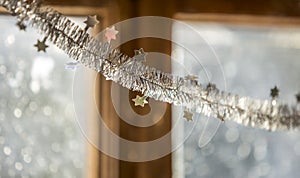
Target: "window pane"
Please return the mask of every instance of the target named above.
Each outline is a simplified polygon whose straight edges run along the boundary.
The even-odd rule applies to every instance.
[[[197,30],[200,34],[215,50],[216,54],[220,60],[220,66],[215,66],[212,61],[205,58],[206,51],[202,49],[203,43],[196,42],[194,36],[178,26],[173,27],[174,39],[178,40],[186,49],[192,49],[199,58],[202,66],[192,66],[192,72],[197,75],[203,76],[201,72],[206,68],[208,78],[219,87],[233,93],[250,96],[256,98],[269,99],[269,95],[270,89],[276,85],[280,87],[280,99],[290,103],[295,103],[295,95],[300,89],[300,62],[299,58],[300,54],[300,27],[284,27],[286,28],[229,25],[213,23],[186,22]],[[270,132],[241,126],[232,122],[224,122],[218,130],[214,138],[203,148],[198,148],[198,140],[202,132],[207,118],[201,116],[192,134],[184,144],[184,148],[178,151],[174,155],[174,178],[185,177],[189,178],[200,177],[273,177],[298,177],[300,164],[300,132]],[[184,58],[184,64],[188,66],[191,57],[187,50],[182,50],[181,53]],[[203,132],[210,132],[215,128],[211,128]],[[207,82],[203,78],[199,77],[201,82]],[[181,132],[188,132],[189,130],[183,130]],[[224,76],[222,73],[221,66],[224,72]],[[225,75],[225,81],[222,79]]]
[[[14,18],[6,16],[0,16],[0,24],[1,28],[0,39],[0,145],[0,177],[83,177],[85,164],[85,144],[84,139],[76,122],[72,99],[72,83],[74,72],[65,69],[64,65],[68,57],[55,47],[50,45],[47,49],[47,53],[38,53],[34,45],[38,39],[42,40],[42,37],[37,35],[36,30],[28,28],[26,32],[20,31],[15,24],[16,22]],[[82,101],[82,105],[86,104]]]

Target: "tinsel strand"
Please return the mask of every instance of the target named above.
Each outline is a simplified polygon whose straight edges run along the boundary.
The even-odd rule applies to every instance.
[[[206,116],[218,118],[222,120],[231,120],[243,125],[275,131],[276,130],[298,130],[300,126],[300,108],[298,104],[291,107],[284,104],[274,104],[270,101],[266,100],[259,100],[236,95],[219,90],[212,84],[205,86],[196,83],[190,80],[167,73],[162,72],[154,68],[145,65],[141,62],[127,56],[117,50],[112,48],[108,42],[101,43],[93,38],[83,29],[61,14],[49,8],[41,8],[38,0],[0,0],[0,5],[6,8],[19,19],[26,20],[49,40],[54,44],[64,51],[72,58],[104,75],[107,80],[112,80],[122,86],[135,91],[140,91],[145,95],[152,98],[177,105],[184,106],[190,110],[193,110]]]

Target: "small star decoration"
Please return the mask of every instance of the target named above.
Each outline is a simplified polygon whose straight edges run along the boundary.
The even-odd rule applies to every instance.
[[[38,52],[42,51],[46,52],[46,48],[50,47],[49,46],[45,44],[46,40],[46,39],[45,37],[43,41],[38,40],[36,44],[34,46],[37,48]]]
[[[134,54],[134,59],[136,59],[138,61],[145,62],[146,61],[146,57],[147,53],[144,52],[143,48],[138,49],[140,50],[134,50],[135,56]]]
[[[108,42],[109,42],[113,39],[114,40],[116,40],[116,36],[119,32],[115,29],[115,26],[110,27],[112,28],[106,28],[105,37],[106,37]]]
[[[86,25],[85,30],[89,29],[87,28],[92,28],[98,24],[100,22],[97,20],[97,16],[95,15],[93,16],[88,16],[86,20],[84,22]]]
[[[184,116],[183,116],[189,123],[189,121],[193,121],[193,113],[191,113],[191,112],[186,110],[185,112],[184,110]]]
[[[135,102],[135,106],[140,106],[145,107],[143,106],[149,102],[146,100],[147,98],[147,96],[142,96],[142,97],[138,95],[137,95],[135,99],[133,99],[131,100]]]
[[[272,98],[273,99],[277,98],[279,95],[279,90],[276,85],[275,87],[271,89],[270,95]]]
[[[23,22],[20,21],[16,24],[22,32],[22,30],[25,31],[26,31],[26,27]]]
[[[300,103],[300,91],[296,96],[297,103]]]

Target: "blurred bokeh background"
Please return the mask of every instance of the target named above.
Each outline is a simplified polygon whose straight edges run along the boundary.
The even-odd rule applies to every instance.
[[[175,47],[177,56],[184,58],[186,68],[190,68],[189,72],[200,76],[199,81],[206,83],[207,79],[231,92],[262,99],[269,99],[270,89],[276,85],[280,88],[280,96],[279,100],[291,104],[296,104],[296,95],[300,88],[300,75],[299,71],[300,63],[300,27],[275,27],[262,25],[258,26],[251,24],[233,24],[220,22],[208,23],[203,22],[187,21],[188,25],[194,28],[207,42],[195,41],[195,36],[191,36],[188,30],[179,26],[174,26],[174,36],[185,48]],[[216,119],[200,116],[195,128],[183,147],[173,154],[174,160],[178,161],[174,166],[174,177],[186,177],[190,178],[199,177],[247,177],[251,178],[266,177],[274,178],[287,177],[295,178],[299,176],[298,171],[300,164],[300,132],[271,132],[263,130],[244,127],[232,122],[224,122],[219,128]],[[206,60],[209,56],[202,46],[209,45],[214,49],[216,57]],[[188,132],[189,123],[183,122],[185,127],[183,132]],[[203,66],[193,65],[193,60],[199,61]],[[196,53],[196,60],[186,48]],[[220,62],[220,66],[216,65],[217,57]],[[202,74],[204,70],[208,71],[207,75]],[[202,145],[208,142],[206,146]]]
[[[33,46],[38,38],[42,38],[31,28],[27,28],[26,32],[20,31],[15,24],[16,20],[12,17],[3,14],[0,18],[1,33],[0,39],[0,102],[0,177],[6,178],[11,177],[83,177],[86,158],[86,150],[85,141],[75,120],[75,116],[72,97],[72,84],[74,72],[70,70],[65,70],[65,65],[67,56],[54,46],[47,49],[47,53],[37,53]],[[85,106],[84,99],[81,107]]]
[[[157,160],[136,163],[119,160],[106,155],[90,144],[83,135],[76,121],[72,98],[72,82],[75,72],[65,69],[65,64],[70,58],[48,42],[47,53],[40,53],[33,47],[37,39],[43,40],[34,29],[27,28],[26,32],[19,30],[16,25],[17,20],[1,10],[0,21],[1,32],[0,37],[0,178],[17,177],[43,177],[134,178],[194,178],[198,177],[211,178],[242,178],[280,177],[297,178],[300,165],[300,132],[270,132],[241,126],[231,122],[220,123],[217,119],[196,115],[195,120],[197,124],[184,144],[177,151]],[[77,16],[76,21],[83,26],[84,16],[97,14],[101,22],[98,28],[104,29],[113,24],[133,17],[148,16],[162,16],[184,21],[200,34],[203,40],[199,41],[188,32],[175,25],[170,29],[163,26],[158,27],[162,32],[171,33],[173,39],[183,44],[184,49],[166,40],[149,38],[132,40],[120,46],[121,51],[132,56],[135,49],[143,48],[147,52],[156,52],[179,58],[180,64],[185,66],[188,71],[182,72],[198,75],[200,82],[206,83],[210,81],[216,83],[219,88],[230,92],[268,100],[270,89],[276,85],[280,88],[280,100],[291,104],[295,103],[295,94],[300,91],[300,59],[300,4],[298,0],[266,0],[262,1],[226,0],[167,0],[163,1],[143,0],[45,0],[45,4],[53,7],[64,14]],[[123,122],[115,111],[111,99],[111,82],[98,75],[95,90],[96,95],[96,103],[82,99],[82,108],[88,109],[91,104],[98,105],[100,113],[109,128],[121,137],[133,141],[149,141],[160,137],[172,130],[172,121],[183,115],[173,113],[182,113],[182,108],[173,108],[168,105],[166,112],[159,122],[151,127],[139,128]],[[93,126],[89,131],[99,137],[99,142],[110,147],[110,142],[94,126],[90,117],[85,117],[87,126]],[[190,133],[190,122],[186,122],[180,117],[182,126],[178,136]],[[177,68],[170,60],[161,61],[161,66],[168,72]],[[136,107],[131,103],[131,110],[142,115],[152,110],[148,106],[144,108]],[[196,55],[201,65],[195,65],[195,58],[186,49],[197,51]],[[80,89],[83,93],[92,88],[84,83]],[[138,93],[128,91],[130,102]],[[142,33],[135,25],[127,30]],[[118,38],[127,34],[120,32]],[[171,144],[161,146],[172,148]],[[175,142],[177,138],[168,138]],[[213,47],[209,51],[206,47]]]

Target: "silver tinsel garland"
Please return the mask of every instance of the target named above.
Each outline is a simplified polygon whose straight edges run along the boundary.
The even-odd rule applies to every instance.
[[[146,96],[162,101],[186,107],[189,110],[193,110],[206,116],[214,117],[223,120],[230,120],[246,126],[265,129],[272,131],[279,130],[298,130],[300,126],[300,108],[299,103],[293,106],[277,103],[274,97],[271,101],[254,99],[248,97],[240,96],[218,90],[216,86],[212,84],[205,86],[199,84],[191,79],[175,76],[171,74],[162,72],[154,68],[144,65],[141,61],[123,54],[116,49],[113,49],[108,42],[102,43],[94,39],[87,33],[86,29],[82,29],[77,25],[61,14],[49,8],[40,8],[41,4],[39,0],[0,0],[0,5],[7,9],[21,21],[27,21],[40,32],[50,41],[68,54],[72,58],[104,75],[107,80],[111,80],[131,90],[140,91]]]

